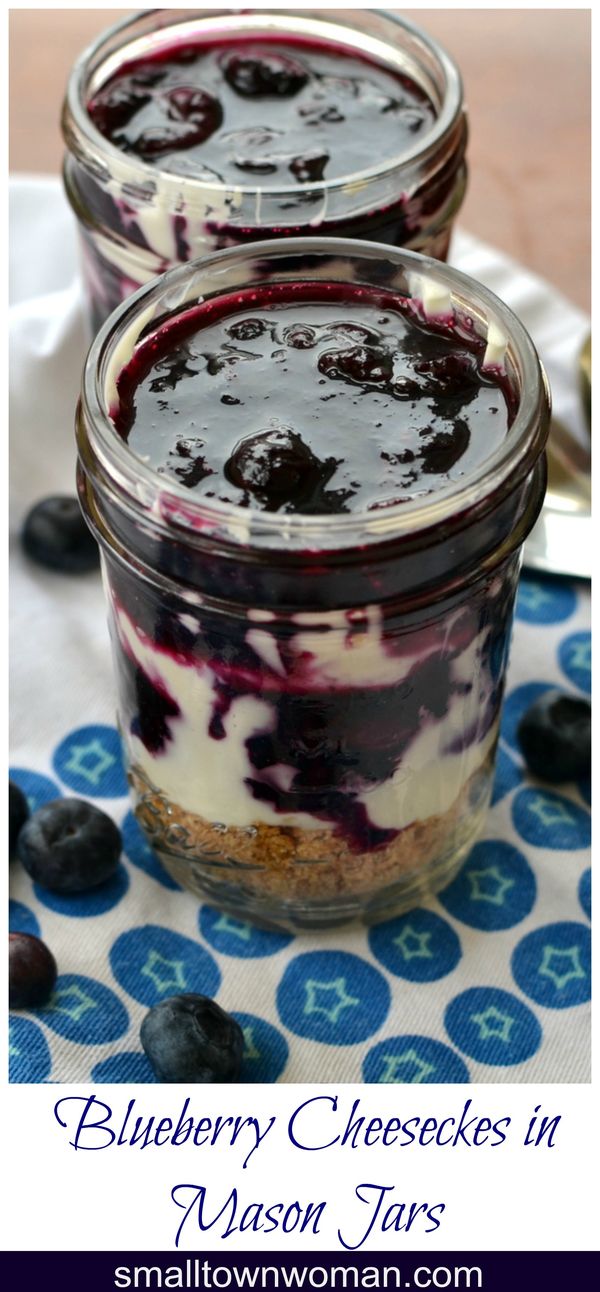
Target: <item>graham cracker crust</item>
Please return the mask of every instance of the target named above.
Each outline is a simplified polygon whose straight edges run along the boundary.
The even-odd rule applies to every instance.
[[[462,788],[450,810],[408,825],[385,847],[357,854],[332,827],[308,829],[259,823],[245,828],[212,823],[168,800],[138,768],[132,768],[129,775],[135,799],[135,813],[141,827],[163,865],[178,883],[238,916],[278,927],[294,927],[311,925],[310,912],[314,912],[316,925],[325,925],[363,915],[368,919],[385,919],[416,904],[448,884],[482,829],[489,800],[494,762],[493,748]]]

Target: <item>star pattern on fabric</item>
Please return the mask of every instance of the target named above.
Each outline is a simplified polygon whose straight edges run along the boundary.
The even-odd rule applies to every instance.
[[[249,924],[237,920],[223,913],[216,922],[214,926],[214,931],[227,933],[241,940],[246,942],[250,941],[252,934],[252,930]]]
[[[467,880],[470,887],[470,900],[474,902],[486,902],[496,906],[503,906],[505,895],[515,884],[515,880],[503,875],[499,866],[495,864],[476,870],[472,870],[467,873]]]
[[[87,1011],[97,1008],[97,1002],[76,983],[68,987],[58,989],[54,994],[50,1002],[51,1007],[55,1013],[63,1014],[77,1023]]]
[[[587,977],[581,963],[579,946],[573,946],[567,949],[553,946],[552,944],[544,944],[543,954],[538,971],[538,975],[548,977],[555,985],[558,991],[562,991],[569,982],[574,979],[581,979]],[[556,966],[562,962],[565,967],[561,973]]]
[[[543,826],[548,828],[554,825],[573,825],[573,816],[566,805],[555,800],[550,801],[544,794],[538,794],[530,799],[528,806],[529,812],[538,819]]]
[[[304,1016],[317,1013],[322,1014],[333,1024],[337,1024],[340,1015],[345,1009],[355,1007],[360,1004],[360,1000],[350,995],[346,989],[346,977],[338,977],[337,979],[322,981],[310,979],[305,983],[306,1000],[303,1011]],[[318,1003],[319,996],[333,999],[330,1006]]]
[[[424,1081],[435,1072],[435,1066],[421,1059],[414,1048],[410,1048],[399,1055],[393,1055],[385,1054],[380,1057],[384,1067],[378,1083],[399,1083],[418,1084]],[[398,1075],[403,1067],[406,1071],[412,1068],[413,1076]]]
[[[433,953],[429,946],[432,936],[431,931],[418,932],[408,923],[399,935],[393,939],[393,944],[400,950],[404,960],[409,961],[415,958],[433,958]]]
[[[591,667],[591,643],[588,641],[580,641],[572,644],[569,650],[569,664],[571,668],[584,671],[588,671]]]
[[[161,994],[172,989],[182,991],[187,985],[183,961],[166,958],[154,949],[148,952],[145,963],[139,972],[150,979]]]
[[[550,594],[542,588],[539,584],[533,583],[522,584],[519,595],[521,600],[527,608],[534,612],[544,605],[552,601]]]
[[[114,756],[107,751],[98,739],[94,738],[86,744],[73,745],[70,752],[68,761],[64,763],[64,769],[72,774],[83,777],[92,785],[97,786],[108,769],[115,764],[116,760]]]
[[[471,1021],[478,1024],[480,1040],[496,1039],[509,1044],[511,1030],[515,1021],[513,1017],[499,1010],[495,1006],[491,1005],[480,1013],[471,1015]]]

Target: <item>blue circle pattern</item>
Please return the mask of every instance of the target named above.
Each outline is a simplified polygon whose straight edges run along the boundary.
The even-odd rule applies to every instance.
[[[293,941],[293,935],[263,930],[204,904],[199,910],[199,932],[216,951],[226,955],[246,959],[261,958],[278,953]]]
[[[462,992],[449,1003],[445,1015],[445,1027],[453,1045],[481,1064],[500,1067],[512,1066],[526,1061],[538,1050],[541,1043],[542,1029],[534,1013],[511,993],[495,988],[475,987]]]
[[[378,1031],[388,1016],[391,996],[386,977],[363,958],[345,951],[299,953],[287,966],[276,993],[281,1022],[296,1036],[335,1046],[358,1044]],[[532,702],[557,683],[541,681],[517,687],[506,697],[492,802],[516,790],[512,806],[514,827],[528,844],[567,850],[586,847],[589,841],[589,814],[560,793],[521,786],[526,775],[516,737],[518,721]],[[132,998],[148,1006],[182,990],[217,994],[222,976],[214,957],[197,942],[155,924],[121,933],[109,952],[114,976]],[[477,844],[460,874],[438,899],[451,916],[485,933],[510,928],[527,915],[535,903],[536,879],[521,852],[496,839]],[[457,995],[446,1008],[445,1023],[451,1042],[467,1056],[492,1067],[507,1067],[527,1061],[541,1045],[540,1021],[518,997],[496,988],[474,987]],[[589,928],[567,921],[533,931],[516,944],[511,964],[517,987],[538,1005],[561,1010],[589,999]],[[461,957],[460,941],[451,925],[432,911],[417,909],[368,932],[371,953],[392,975],[417,983],[432,982],[452,972]],[[51,1005],[35,1013],[53,1032],[83,1046],[115,1041],[129,1030],[129,1013],[118,996],[97,980],[74,973],[60,976]],[[64,786],[87,798],[120,798],[128,793],[118,729],[97,723],[70,732],[55,749],[52,768]],[[376,1043],[363,1059],[363,1080],[372,1083],[469,1082],[469,1069],[456,1050],[428,1036],[407,1033]],[[293,941],[292,935],[262,931],[203,905],[198,914],[200,934],[217,953],[240,960],[274,956]],[[260,1083],[277,1081],[288,1065],[288,1043],[277,1027],[256,1015],[236,1013],[247,1039],[241,1081]],[[561,624],[576,610],[577,592],[561,580],[522,578],[515,615],[527,624]],[[13,1014],[10,1021],[10,1081],[46,1081],[51,1071],[51,1053],[41,1027],[29,1018]],[[123,865],[114,880],[89,893],[67,899],[34,886],[36,897],[49,909],[78,919],[103,914],[118,904],[130,883]],[[131,864],[170,891],[180,888],[159,863],[130,810],[122,822],[124,851]],[[95,1064],[90,1075],[97,1082],[154,1083],[155,1077],[144,1053],[126,1050]],[[576,632],[562,639],[557,662],[573,686],[590,693],[590,633]],[[25,793],[32,811],[64,793],[56,780],[27,768],[13,767],[9,775]],[[10,902],[10,928],[40,934],[37,916],[21,902]],[[590,918],[590,869],[581,876],[577,892],[583,912]],[[589,804],[589,785],[578,786],[583,800]]]
[[[180,891],[180,887],[164,868],[148,843],[132,811],[128,811],[121,826],[123,849],[128,859],[134,866],[169,890]]]
[[[510,844],[500,840],[485,840],[475,845],[467,861],[454,881],[438,895],[438,900],[451,915],[473,928],[489,932],[511,928],[528,915],[536,900],[536,882],[533,872],[522,853]]]
[[[100,1083],[109,1083],[136,1084],[155,1083],[155,1077],[149,1061],[143,1052],[122,1052],[99,1062],[92,1068],[91,1077],[93,1081]]]
[[[512,804],[512,818],[516,831],[527,843],[547,849],[568,850],[588,848],[591,838],[591,825],[589,813],[566,797],[541,788],[523,788],[517,792]]]
[[[547,925],[529,934],[520,941],[513,952],[511,964],[513,974],[517,984],[525,994],[538,1004],[553,1009],[564,1009],[587,1002],[591,993],[591,936],[589,928],[579,923],[567,921]]]
[[[374,957],[392,974],[413,982],[433,982],[447,975],[455,969],[462,955],[460,941],[454,930],[444,919],[426,909],[414,909],[407,914],[376,926],[369,931],[369,946]]]
[[[117,728],[105,725],[95,724],[72,730],[56,748],[53,758],[53,768],[63,783],[77,794],[90,798],[115,798],[127,795],[128,789],[122,754],[121,740]]]
[[[124,866],[120,864],[115,874],[109,880],[95,888],[82,893],[67,894],[49,891],[35,882],[34,889],[36,897],[44,906],[66,917],[83,919],[99,916],[114,908],[127,892],[129,885],[129,877]]]
[[[368,1052],[363,1063],[362,1073],[363,1079],[366,1083],[393,1084],[468,1083],[470,1079],[469,1070],[460,1056],[448,1046],[434,1039],[418,1035],[402,1035],[379,1043]]]
[[[45,1081],[51,1070],[51,1058],[48,1044],[40,1027],[29,1019],[14,1014],[9,1017],[9,1080],[13,1083],[39,1083]]]
[[[389,1012],[391,997],[388,983],[381,973],[360,957],[347,952],[324,951],[301,953],[289,962],[277,990],[277,1008],[282,1022],[296,1035],[330,1045],[352,1045],[364,1040],[377,1031]]]
[[[578,891],[579,900],[583,910],[589,920],[591,920],[591,868],[588,868],[582,875],[580,881]]]
[[[9,903],[9,932],[21,932],[40,937],[40,925],[34,913],[24,904],[10,898]]]
[[[9,768],[9,777],[23,792],[28,802],[31,814],[44,804],[53,801],[62,796],[62,792],[58,784],[48,777],[32,770],[18,767]]]
[[[563,622],[573,614],[577,603],[577,595],[573,586],[563,580],[546,578],[536,579],[522,575],[518,591],[515,614],[517,619],[532,624],[548,625]]]
[[[287,1041],[281,1032],[265,1020],[254,1015],[234,1012],[233,1016],[244,1032],[245,1046],[240,1081],[244,1083],[275,1083],[286,1067],[289,1053]]]
[[[59,1035],[73,1042],[83,1045],[97,1045],[115,1040],[127,1031],[129,1024],[128,1013],[115,993],[97,980],[82,975],[65,974],[58,977],[53,996],[49,1005],[36,1011],[36,1016]]]
[[[591,694],[591,635],[589,630],[572,634],[561,642],[558,652],[558,658],[560,666],[567,677],[574,685],[586,694]]]
[[[222,975],[214,958],[196,942],[167,928],[156,925],[147,925],[123,933],[115,941],[110,952],[110,964],[116,980],[134,999],[148,1006],[153,1006],[165,998],[183,993],[198,993],[215,997],[220,985]]]

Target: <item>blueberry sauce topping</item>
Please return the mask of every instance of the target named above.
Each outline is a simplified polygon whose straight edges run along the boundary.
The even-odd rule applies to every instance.
[[[261,511],[313,515],[374,510],[430,493],[452,481],[467,477],[492,455],[506,435],[515,412],[515,397],[505,376],[483,367],[485,343],[463,319],[434,324],[419,317],[415,304],[389,292],[347,288],[335,284],[305,283],[266,286],[198,306],[176,317],[140,343],[118,380],[119,406],[111,411],[117,430],[133,452],[165,476],[201,496]]]
[[[372,166],[377,157],[396,157],[428,133],[435,120],[435,111],[424,91],[409,78],[338,45],[303,40],[247,37],[244,41],[198,42],[168,46],[145,58],[124,64],[92,97],[87,108],[96,128],[117,148],[161,169],[230,184],[308,184],[354,174]]]

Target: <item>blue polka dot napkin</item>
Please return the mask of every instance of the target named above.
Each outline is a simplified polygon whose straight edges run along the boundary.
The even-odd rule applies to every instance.
[[[212,995],[241,1022],[246,1042],[242,1079],[249,1082],[584,1082],[589,1080],[590,911],[590,785],[550,788],[526,775],[516,742],[517,721],[535,697],[553,685],[579,696],[591,691],[588,585],[523,575],[519,595],[494,795],[483,840],[474,849],[458,877],[429,905],[371,929],[296,938],[253,928],[196,901],[161,870],[130,812],[114,711],[114,696],[103,596],[98,576],[72,579],[34,567],[21,554],[18,531],[29,505],[48,492],[74,490],[73,416],[86,346],[73,226],[57,180],[13,180],[11,184],[11,375],[12,777],[24,790],[32,809],[62,794],[86,797],[113,815],[123,833],[123,857],[115,878],[93,892],[69,898],[45,892],[12,862],[10,886],[10,928],[40,934],[56,955],[60,975],[51,1005],[10,1016],[10,1080],[25,1082],[149,1082],[154,1079],[139,1042],[139,1026],[147,1008],[174,992],[197,991]],[[582,435],[576,382],[576,356],[588,325],[583,315],[543,283],[470,237],[458,235],[452,261],[505,297],[532,331],[550,375],[556,412]]]

